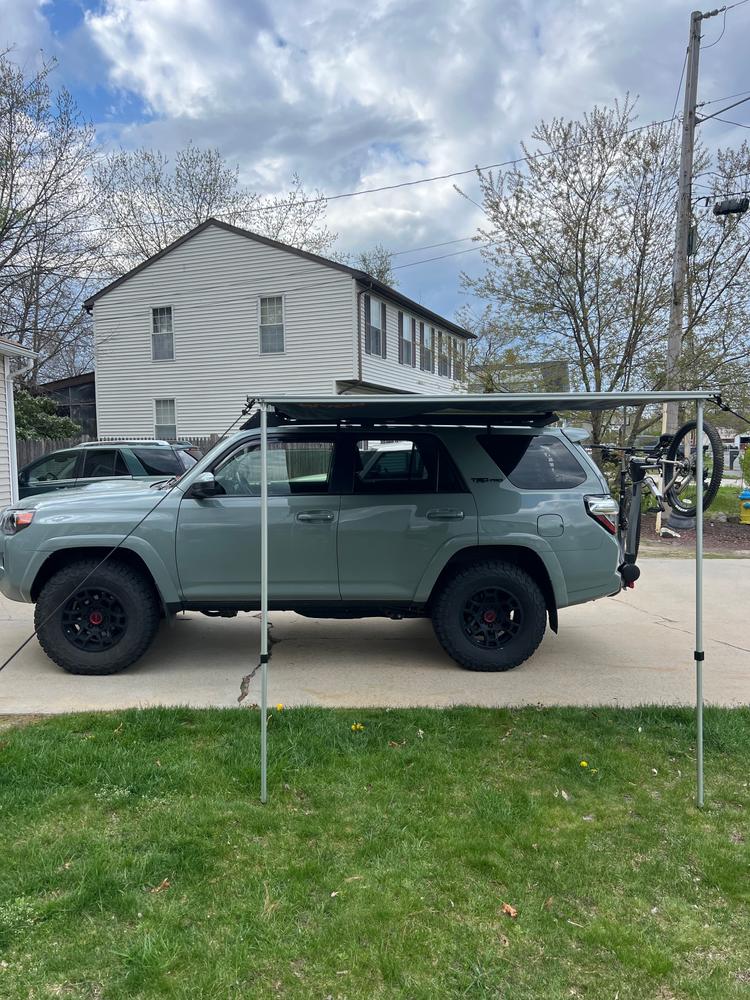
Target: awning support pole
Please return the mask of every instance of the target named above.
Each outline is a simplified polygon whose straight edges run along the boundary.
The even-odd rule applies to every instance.
[[[696,757],[697,776],[696,803],[700,809],[704,804],[703,716],[703,662],[704,658],[703,641],[703,495],[704,491],[703,472],[703,429],[704,403],[700,400],[696,405],[696,565],[695,588],[695,650],[694,655],[696,671]]]
[[[260,755],[261,777],[260,800],[264,805],[267,801],[267,769],[268,649],[268,508],[267,417],[268,407],[265,402],[259,402],[261,439],[260,456],[261,516],[260,520],[261,532],[261,562],[260,571],[261,593],[261,626],[260,649],[261,677],[261,742]]]

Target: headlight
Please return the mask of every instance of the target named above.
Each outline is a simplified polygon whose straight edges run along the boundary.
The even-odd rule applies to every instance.
[[[15,534],[32,523],[35,514],[35,510],[19,510],[9,509],[4,512],[0,521],[0,527],[3,533],[7,535],[11,535]]]

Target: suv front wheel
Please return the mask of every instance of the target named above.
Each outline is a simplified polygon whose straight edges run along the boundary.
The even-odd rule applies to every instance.
[[[97,567],[97,560],[82,559],[69,564],[54,574],[43,586],[35,607],[35,624],[39,641],[46,654],[62,668],[73,674],[106,675],[115,673],[130,665],[144,653],[153,640],[159,624],[159,608],[156,595],[149,580],[136,570],[122,563],[109,562]]]
[[[455,573],[441,589],[432,607],[432,622],[438,640],[449,655],[462,667],[475,671],[498,672],[512,669],[530,657],[542,640],[546,625],[546,604],[540,588],[529,574],[515,565],[501,561],[489,560],[471,565]]]

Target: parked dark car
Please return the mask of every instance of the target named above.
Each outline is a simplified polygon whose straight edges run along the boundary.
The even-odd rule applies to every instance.
[[[203,455],[188,442],[170,443],[166,441],[118,441],[114,442],[89,442],[67,449],[52,452],[33,461],[20,470],[18,478],[19,494],[20,499],[66,488],[83,486],[104,480],[127,479],[149,479],[170,478],[183,473],[192,467]]]

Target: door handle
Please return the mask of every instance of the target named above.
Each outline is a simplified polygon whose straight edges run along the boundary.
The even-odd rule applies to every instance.
[[[445,521],[452,520],[462,520],[464,517],[464,513],[462,510],[454,509],[442,509],[436,508],[427,511],[426,518],[433,520]]]
[[[333,522],[335,517],[334,512],[327,510],[312,510],[310,511],[302,511],[297,513],[296,519],[301,522]]]

